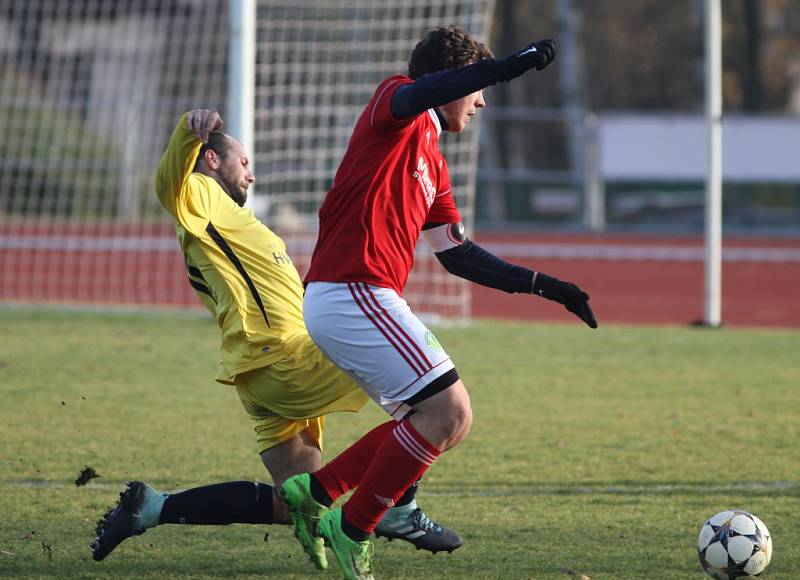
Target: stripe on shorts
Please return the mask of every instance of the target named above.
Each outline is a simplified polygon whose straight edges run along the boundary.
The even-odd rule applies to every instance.
[[[378,323],[359,297],[356,292],[357,288],[360,291],[354,283],[348,283],[348,287],[354,300],[362,311],[373,324],[384,336],[387,340],[398,352],[406,361],[418,376],[423,376],[420,371],[393,339]]]
[[[424,354],[419,351],[418,347],[399,324],[386,312],[365,284],[348,283],[348,287],[355,302],[373,324],[384,336],[418,376],[424,375],[433,366]],[[377,307],[370,302],[370,296],[375,303],[379,306]],[[417,348],[416,354],[412,346]]]
[[[408,431],[402,421],[392,432],[398,441],[410,455],[425,465],[430,465],[436,460],[436,456],[433,455],[418,442],[414,438]]]
[[[389,324],[394,326],[399,333],[404,337],[407,344],[410,348],[409,351],[413,356],[416,352],[415,360],[421,360],[424,372],[426,372],[432,368],[432,364],[425,353],[411,336],[409,336],[405,329],[401,324],[394,320],[379,301],[377,297],[367,284],[363,284],[364,290],[374,303],[375,311],[380,310],[387,319]]]

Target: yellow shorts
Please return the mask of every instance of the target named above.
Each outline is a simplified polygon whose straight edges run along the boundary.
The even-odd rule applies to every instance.
[[[368,397],[352,380],[320,352],[307,334],[297,348],[288,356],[266,367],[239,374],[234,378],[237,391],[245,410],[255,424],[259,454],[293,437],[305,428],[316,441],[321,450],[325,415],[332,412],[356,412],[364,406]]]

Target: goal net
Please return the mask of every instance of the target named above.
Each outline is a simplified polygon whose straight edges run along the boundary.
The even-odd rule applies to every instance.
[[[188,284],[170,219],[154,199],[152,177],[172,129],[183,111],[202,105],[228,114],[228,44],[238,40],[229,32],[228,13],[234,0],[74,0],[6,0],[0,9],[0,132],[0,299],[4,303],[201,307]],[[424,32],[435,26],[455,23],[485,40],[493,7],[493,0],[408,0],[391,4],[381,0],[331,1],[317,0],[263,1],[256,2],[256,76],[253,160],[256,178],[253,208],[264,223],[283,236],[302,275],[306,269],[316,234],[316,213],[341,158],[357,116],[382,78],[405,70],[408,54]],[[422,243],[406,293],[414,309],[455,320],[469,316],[469,289],[465,283],[445,273]],[[461,135],[443,136],[443,149],[449,162],[454,192],[468,228],[472,226],[478,125]]]

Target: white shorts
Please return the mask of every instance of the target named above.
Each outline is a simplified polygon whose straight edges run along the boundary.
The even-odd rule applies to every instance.
[[[310,336],[324,354],[343,370],[394,418],[399,419],[409,411],[411,407],[404,403],[438,378],[454,368],[452,361],[433,334],[412,312],[405,300],[393,290],[362,283],[342,283],[314,282],[307,285],[304,301],[304,318]]]

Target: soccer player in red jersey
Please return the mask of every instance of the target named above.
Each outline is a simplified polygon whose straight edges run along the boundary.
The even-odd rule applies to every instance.
[[[281,491],[291,513],[301,541],[319,534],[337,558],[347,578],[372,578],[370,534],[386,535],[376,526],[384,514],[442,453],[462,442],[473,422],[469,395],[448,355],[427,327],[413,314],[402,296],[420,234],[424,234],[440,262],[450,273],[503,291],[531,293],[560,303],[591,327],[598,327],[585,293],[573,284],[502,261],[467,239],[454,201],[446,162],[437,144],[442,131],[461,132],[485,104],[482,88],[513,79],[531,69],[542,70],[556,57],[553,40],[538,41],[504,59],[495,59],[487,48],[456,26],[434,29],[421,40],[411,54],[408,76],[398,75],[382,81],[359,118],[331,188],[319,212],[320,230],[306,282],[304,317],[310,335],[319,348],[391,414],[393,419],[377,427],[317,472],[289,477]],[[330,510],[332,502],[353,488],[355,492],[342,508]]]

